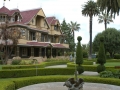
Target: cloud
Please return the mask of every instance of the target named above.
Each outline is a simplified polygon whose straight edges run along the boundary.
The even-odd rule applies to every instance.
[[[78,36],[82,36],[82,44],[87,44],[89,41],[89,17],[87,17],[83,16],[81,12],[82,10],[82,5],[83,5],[89,0],[9,0],[11,1],[7,0],[6,0],[5,5],[6,7],[11,9],[16,8],[17,8],[17,5],[20,10],[22,10],[38,8],[42,7],[44,12],[46,16],[56,16],[57,20],[58,18],[61,24],[64,18],[68,24],[70,21],[77,22],[79,25],[80,23],[80,28],[82,28],[78,31],[80,32],[75,32],[75,42],[77,42],[77,38]],[[93,21],[92,34],[93,40],[96,34],[103,31],[104,29],[104,23],[99,24],[97,20],[98,20],[98,16],[94,17],[93,16]],[[119,23],[120,17],[118,16],[117,15],[114,21],[114,23],[111,23],[107,26],[109,27],[113,27],[119,29],[120,24]],[[1,8],[3,5],[3,0],[2,0],[0,4]],[[98,0],[93,0],[96,1]]]

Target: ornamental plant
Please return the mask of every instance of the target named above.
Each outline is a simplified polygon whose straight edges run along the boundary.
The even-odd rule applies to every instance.
[[[104,45],[104,37],[100,37],[100,45],[98,54],[97,63],[101,65],[98,65],[97,68],[97,72],[99,73],[105,70],[105,66],[104,65],[106,62],[105,52]]]

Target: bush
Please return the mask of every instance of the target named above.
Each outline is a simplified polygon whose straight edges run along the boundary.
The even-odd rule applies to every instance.
[[[40,64],[38,64],[34,65],[36,64],[32,65],[12,65],[2,66],[2,69],[20,69],[33,68],[37,68],[35,67],[40,68],[44,68],[45,66],[58,65],[65,64],[69,61],[53,61],[55,62],[49,61],[51,62],[43,62]]]
[[[88,58],[88,54],[87,51],[83,51],[83,58]]]
[[[21,78],[11,79],[10,81],[6,81],[6,83],[2,81],[0,81],[0,90],[17,90],[19,88],[34,84],[42,83],[53,82],[64,82],[69,78],[71,77],[69,76],[60,75],[54,76],[55,75],[51,76],[43,76],[31,77]],[[85,82],[100,83],[107,84],[116,85],[120,86],[120,80],[119,79],[111,78],[106,78],[94,77],[90,76],[92,77],[80,76],[78,76],[79,79],[79,77],[83,79],[84,79]],[[5,89],[8,88],[10,89]]]
[[[2,65],[2,60],[0,60],[0,65]]]
[[[34,68],[35,69],[30,68],[32,69],[20,69],[6,70],[1,70],[0,73],[0,78],[12,78],[25,77],[36,76],[36,71],[37,69],[37,74],[38,76],[53,75],[73,75],[75,70],[75,68],[36,68],[38,69]]]
[[[105,70],[105,66],[103,65],[98,65],[97,68],[97,72],[99,73]]]
[[[79,74],[81,74],[85,71],[84,70],[83,66],[77,66],[77,70]]]
[[[120,59],[120,54],[115,54],[114,57],[114,59]]]
[[[104,72],[100,72],[100,77],[108,78],[109,77],[114,77],[113,73],[110,71],[102,71]]]
[[[19,65],[21,61],[22,60],[13,60],[12,63],[12,65]]]

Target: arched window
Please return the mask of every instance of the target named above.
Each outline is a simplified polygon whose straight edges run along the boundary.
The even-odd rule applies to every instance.
[[[18,15],[15,15],[15,22],[18,21]]]

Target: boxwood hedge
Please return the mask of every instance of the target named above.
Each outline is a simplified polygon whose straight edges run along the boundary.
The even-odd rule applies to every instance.
[[[69,62],[67,61],[56,61],[52,62],[42,62],[41,64],[33,65],[12,65],[2,66],[2,69],[22,69],[33,68],[37,68],[35,67],[40,68],[44,68],[45,66],[58,65],[65,64]]]
[[[2,82],[4,81],[0,81],[0,88],[1,86],[0,90],[15,90],[22,87],[35,84],[39,83],[54,82],[64,82],[69,78],[71,78],[71,76],[60,75],[54,76],[55,75],[51,76],[40,76],[32,77],[20,78],[12,79],[8,81]],[[116,85],[120,86],[120,79],[108,78],[93,77],[91,76],[87,77],[89,76],[79,76],[79,78],[83,78],[84,80],[84,82],[100,83],[109,84]]]

